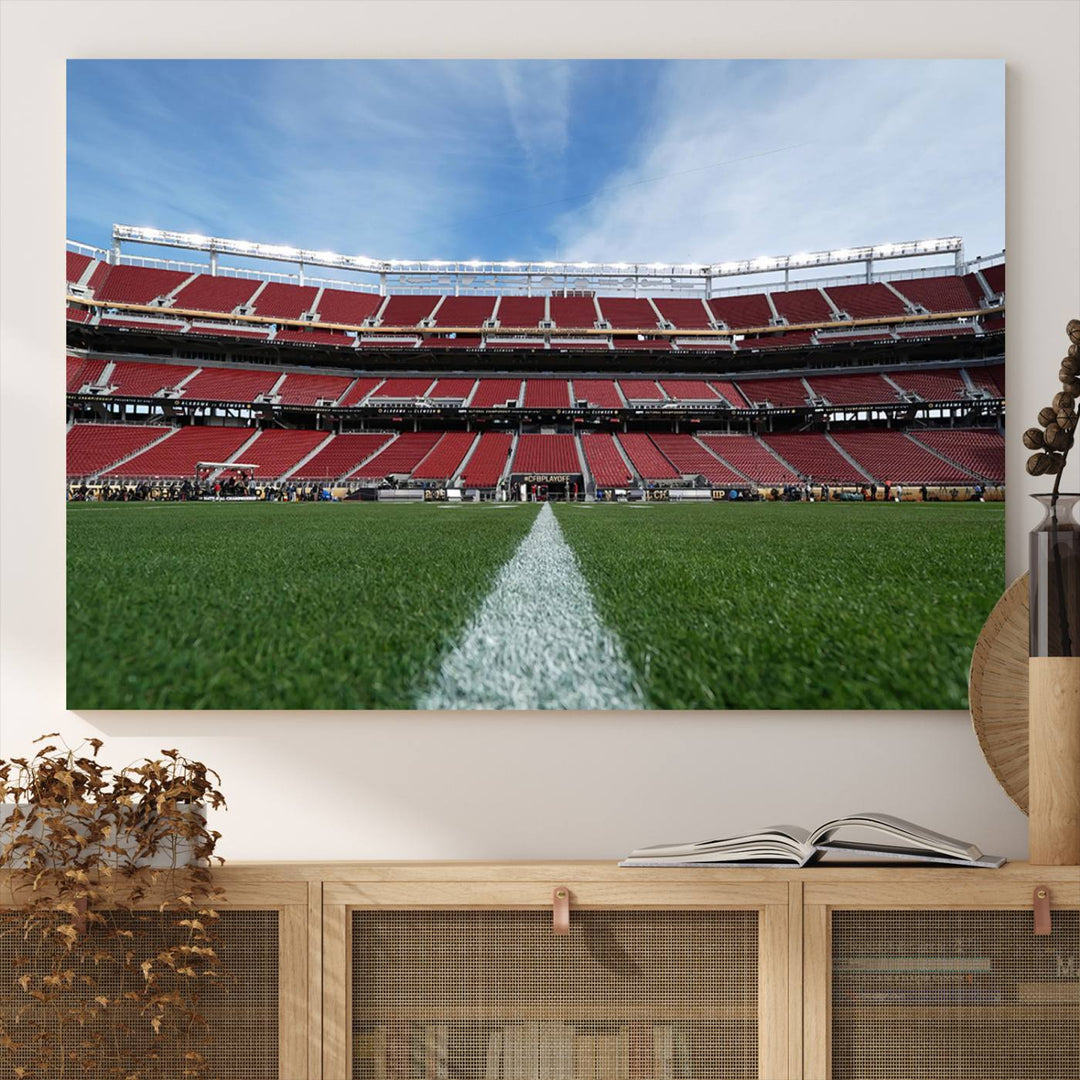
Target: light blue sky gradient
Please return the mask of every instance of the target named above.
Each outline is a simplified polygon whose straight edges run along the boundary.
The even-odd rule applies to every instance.
[[[113,221],[386,258],[665,261],[714,261],[960,234],[968,256],[992,254],[1004,247],[1004,63],[996,61],[77,61],[68,64],[68,237],[106,247]]]

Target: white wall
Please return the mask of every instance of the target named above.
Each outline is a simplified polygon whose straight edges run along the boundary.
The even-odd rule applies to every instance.
[[[35,734],[58,729],[70,740],[103,732],[116,762],[175,745],[220,770],[232,808],[221,824],[229,859],[608,857],[634,844],[782,820],[812,823],[834,813],[873,807],[910,815],[1016,858],[1026,853],[1026,821],[992,780],[964,713],[714,713],[485,715],[358,713],[64,713],[64,562],[62,334],[56,299],[63,258],[64,56],[349,56],[349,46],[383,56],[1002,57],[1008,61],[1009,445],[1008,567],[1010,578],[1025,569],[1025,533],[1037,517],[1022,494],[1034,489],[1023,471],[1024,453],[1016,436],[1053,391],[1066,319],[1080,314],[1080,81],[1080,6],[1070,0],[985,2],[546,4],[524,16],[509,4],[431,5],[419,15],[404,5],[308,4],[294,17],[257,18],[254,4],[182,4],[183,18],[164,20],[166,4],[6,4],[3,10],[2,486],[2,677],[0,755],[24,753]],[[25,482],[28,470],[44,481],[40,490]]]

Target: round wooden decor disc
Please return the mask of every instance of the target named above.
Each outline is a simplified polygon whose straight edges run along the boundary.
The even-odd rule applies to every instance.
[[[992,611],[974,648],[969,677],[969,701],[974,729],[985,757],[995,777],[1015,804],[1026,814],[1028,810],[1028,671],[1029,649],[1029,585],[1026,573],[1011,584]]]

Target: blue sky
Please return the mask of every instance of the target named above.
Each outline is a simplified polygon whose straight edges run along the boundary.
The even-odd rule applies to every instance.
[[[384,258],[657,261],[714,261],[960,234],[969,256],[990,254],[1004,247],[1004,64],[996,61],[70,61],[68,65],[68,237],[106,247],[113,221]]]

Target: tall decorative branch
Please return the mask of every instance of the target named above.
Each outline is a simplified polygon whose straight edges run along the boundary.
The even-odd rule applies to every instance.
[[[1074,444],[1077,421],[1076,403],[1080,393],[1080,319],[1069,320],[1066,330],[1071,343],[1058,371],[1062,389],[1054,397],[1050,406],[1041,410],[1038,416],[1039,427],[1031,427],[1024,432],[1023,441],[1027,448],[1036,451],[1027,461],[1027,472],[1034,476],[1050,474],[1055,476],[1050,503],[1051,539],[1064,656],[1072,656],[1073,652],[1065,591],[1064,570],[1059,542],[1057,507],[1061,480],[1069,452]]]

